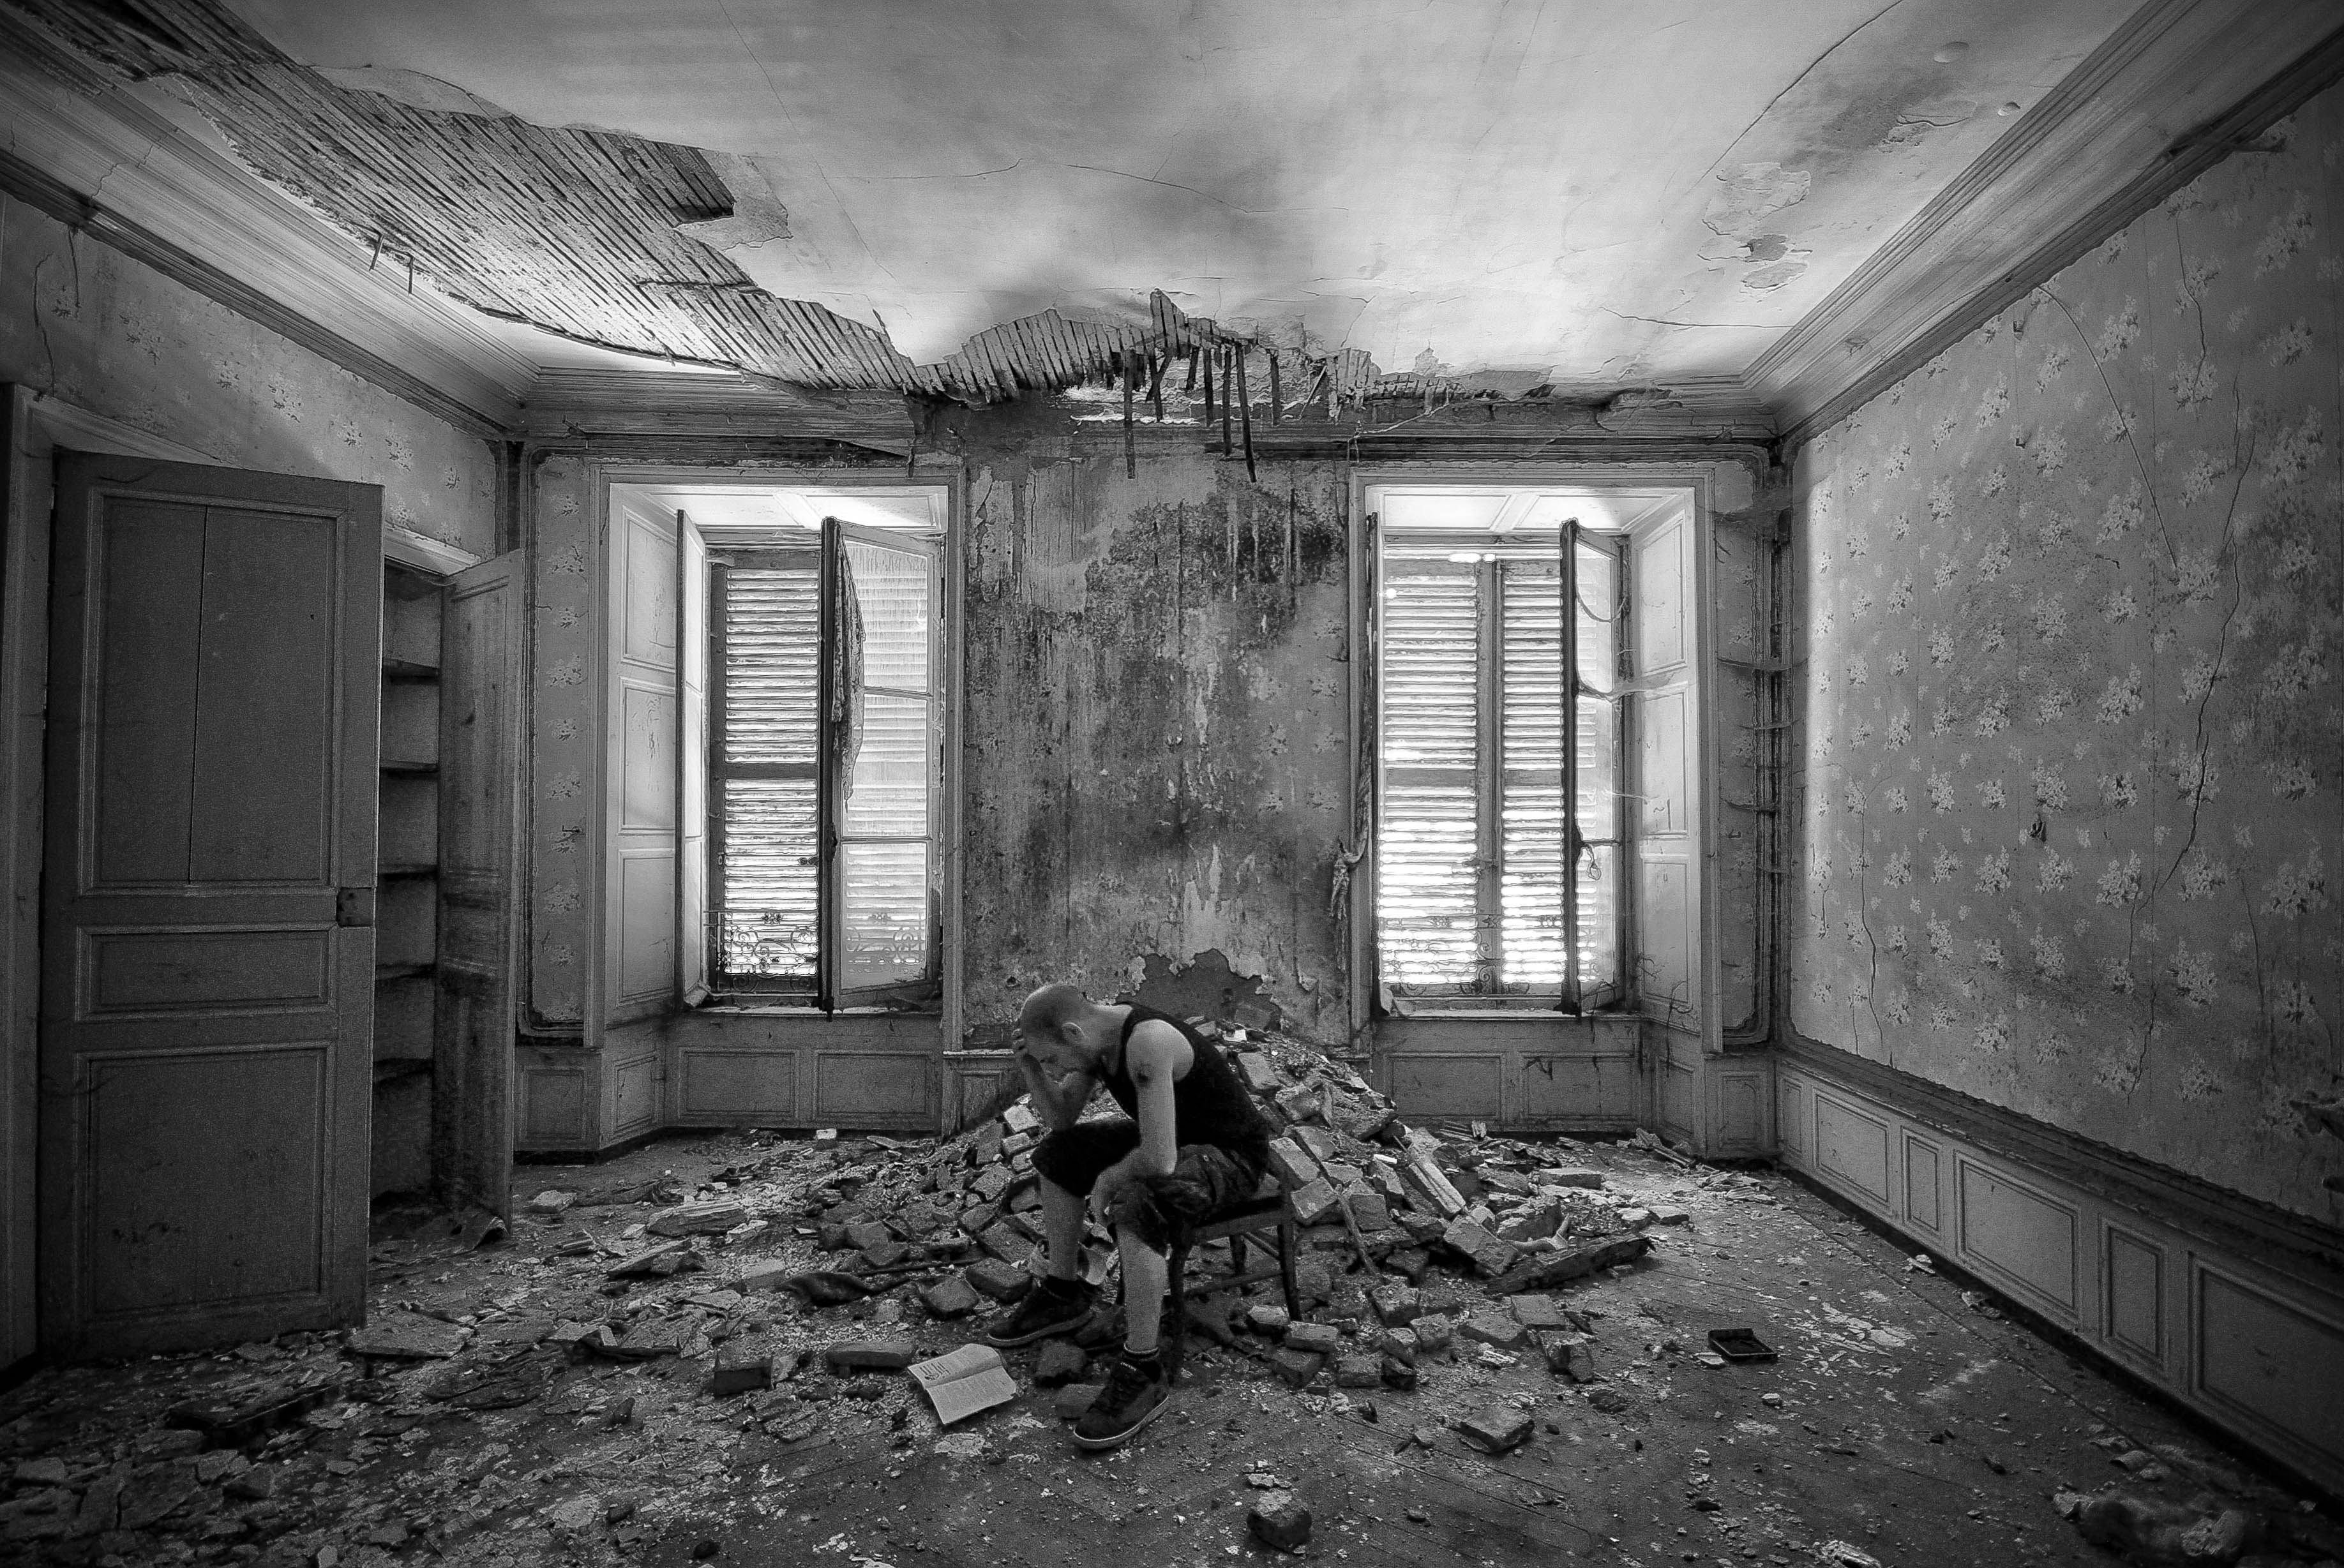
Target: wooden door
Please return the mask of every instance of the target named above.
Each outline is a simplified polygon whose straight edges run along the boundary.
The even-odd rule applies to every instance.
[[[372,487],[120,457],[60,454],[53,561],[42,950],[40,1114],[42,1340],[57,1356],[113,1355],[227,1342],[359,1321],[363,1312],[369,1122],[380,595],[379,491]]]
[[[508,1219],[512,1143],[510,1082],[514,1037],[511,980],[517,970],[514,920],[520,694],[517,663],[523,623],[520,557],[513,553],[460,573],[447,586],[442,636],[438,953],[433,1090],[432,1175],[439,1197],[452,1208],[484,1207]]]

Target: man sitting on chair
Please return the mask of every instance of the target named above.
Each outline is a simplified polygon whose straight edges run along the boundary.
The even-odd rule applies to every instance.
[[[1181,1020],[1139,1004],[1096,1004],[1071,984],[1045,985],[1026,999],[1016,1028],[1015,1059],[1040,1116],[1051,1130],[1034,1151],[1046,1230],[1048,1274],[1016,1306],[991,1322],[984,1337],[996,1347],[1019,1345],[1077,1329],[1091,1316],[1096,1292],[1081,1277],[1085,1207],[1116,1235],[1121,1261],[1127,1340],[1105,1387],[1075,1428],[1075,1442],[1087,1449],[1113,1448],[1129,1438],[1164,1408],[1169,1392],[1158,1348],[1160,1320],[1167,1285],[1167,1252],[1176,1231],[1254,1194],[1268,1165],[1269,1128],[1226,1056]],[[1078,1121],[1096,1088],[1102,1085],[1130,1119]]]

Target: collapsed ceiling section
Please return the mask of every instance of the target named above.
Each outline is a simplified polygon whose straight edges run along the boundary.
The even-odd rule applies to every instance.
[[[739,370],[783,389],[886,389],[975,402],[1101,381],[1184,402],[1215,375],[1291,405],[1395,395],[1567,396],[1737,374],[1975,157],[2123,16],[2129,0],[1822,0],[1782,7],[1695,0],[1638,7],[1374,1],[1329,7],[1009,0],[912,8],[825,0],[545,0],[523,8],[432,0],[386,7],[318,6],[304,0],[3,0],[128,81],[157,82],[193,101],[250,166],[392,266],[500,320],[679,365]]]

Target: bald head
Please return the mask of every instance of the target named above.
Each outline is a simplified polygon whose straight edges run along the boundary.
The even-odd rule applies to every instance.
[[[1095,1057],[1111,1036],[1102,1029],[1102,1010],[1075,985],[1061,982],[1042,986],[1029,994],[1022,1006],[1015,1032],[1024,1048],[1037,1058],[1072,1064]]]

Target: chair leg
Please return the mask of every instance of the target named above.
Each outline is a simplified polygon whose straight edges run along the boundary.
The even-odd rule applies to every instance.
[[[1237,1232],[1228,1237],[1231,1257],[1231,1274],[1245,1272],[1246,1242],[1244,1233]]]
[[[1286,1305],[1291,1320],[1300,1321],[1304,1315],[1299,1298],[1295,1256],[1298,1240],[1297,1226],[1292,1212],[1289,1209],[1281,1215],[1278,1226],[1278,1260]]]

